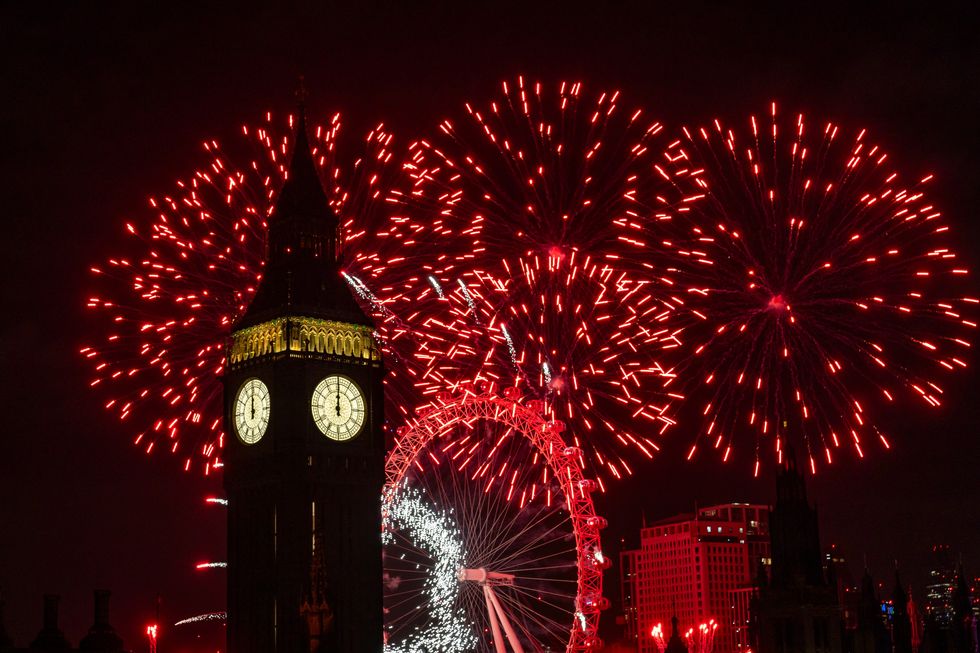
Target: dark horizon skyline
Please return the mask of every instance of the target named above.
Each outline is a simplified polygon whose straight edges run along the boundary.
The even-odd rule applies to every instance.
[[[7,628],[25,646],[39,629],[41,593],[62,593],[63,628],[75,644],[91,623],[91,589],[110,588],[112,621],[134,651],[146,642],[136,634],[158,591],[174,618],[223,608],[223,571],[194,571],[192,563],[223,557],[224,527],[222,509],[204,504],[205,494],[220,494],[220,481],[184,474],[165,452],[144,456],[89,390],[77,347],[92,339],[93,322],[84,309],[89,266],[120,250],[122,223],[146,217],[146,196],[171,190],[174,180],[206,161],[199,145],[205,138],[231,139],[241,123],[257,121],[265,111],[291,112],[297,75],[304,74],[311,111],[323,115],[338,109],[353,117],[355,131],[384,119],[402,144],[428,132],[466,101],[490,98],[502,80],[521,74],[548,81],[581,80],[591,88],[621,89],[630,103],[646,107],[670,127],[706,121],[718,113],[736,121],[776,99],[790,110],[871,130],[903,171],[936,173],[932,196],[962,237],[961,254],[975,268],[980,259],[980,223],[973,218],[980,204],[979,51],[973,40],[975,23],[954,9],[873,11],[830,6],[809,13],[783,6],[737,9],[700,3],[684,6],[581,10],[480,6],[406,8],[382,3],[332,11],[308,2],[285,10],[265,7],[137,9],[123,4],[53,10],[7,6],[2,11],[4,103],[0,117],[6,141],[2,304],[5,309],[0,357],[8,420],[0,444],[0,582],[7,600]],[[890,453],[874,447],[860,464],[849,454],[807,482],[819,510],[823,543],[839,542],[856,568],[865,552],[877,579],[889,584],[893,557],[905,565],[918,599],[929,545],[945,541],[963,553],[968,572],[980,573],[980,489],[976,484],[977,363],[973,356],[970,370],[951,379],[945,408],[929,413],[913,405],[890,424],[898,435]],[[670,436],[662,457],[604,499],[600,510],[615,524],[607,539],[636,531],[643,515],[666,517],[710,502],[771,500],[771,469],[754,481],[743,463],[723,466],[710,454],[685,464],[683,429]]]

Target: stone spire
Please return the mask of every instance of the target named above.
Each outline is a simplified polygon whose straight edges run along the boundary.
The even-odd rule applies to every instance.
[[[913,598],[912,589],[910,585],[908,592],[907,612],[910,623],[910,635],[913,651],[919,651],[923,641],[923,621],[918,609],[918,607]]]
[[[235,328],[240,329],[273,319],[292,315],[335,320],[370,326],[371,322],[362,311],[340,271],[341,229],[339,218],[331,207],[321,182],[308,137],[305,110],[301,104],[296,124],[293,149],[286,179],[269,218],[267,263],[256,294],[245,314]]]
[[[777,475],[776,501],[771,514],[770,527],[772,542],[772,566],[770,582],[773,587],[822,586],[826,584],[822,571],[816,509],[809,505],[804,477],[798,470],[792,450],[787,450],[784,462]]]
[[[912,625],[909,610],[910,601],[905,589],[902,584],[899,571],[897,568],[895,574],[895,587],[892,598],[894,611],[893,620],[893,635],[894,653],[912,653],[913,649],[912,632]]]

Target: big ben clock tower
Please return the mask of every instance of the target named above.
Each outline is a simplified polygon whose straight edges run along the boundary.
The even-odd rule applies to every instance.
[[[301,116],[288,176],[269,219],[268,256],[265,272],[254,299],[232,333],[224,382],[226,442],[224,479],[228,500],[228,653],[380,653],[382,649],[382,570],[380,498],[384,479],[383,369],[372,325],[341,278],[339,266],[340,227],[319,180]]]

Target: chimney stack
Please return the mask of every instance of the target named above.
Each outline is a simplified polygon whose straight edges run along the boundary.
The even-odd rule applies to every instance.
[[[106,590],[94,590],[94,626],[109,626],[109,604],[110,591]]]
[[[58,631],[58,612],[60,599],[60,595],[50,594],[45,594],[43,598],[43,630]]]
[[[58,627],[58,608],[60,597],[54,594],[45,594],[43,601],[43,625],[41,630],[29,647],[34,650],[49,651],[58,651],[72,648],[62,632]]]
[[[12,651],[14,647],[12,639],[10,638],[5,629],[4,620],[4,611],[5,603],[3,598],[2,591],[0,591],[0,652]]]
[[[94,622],[88,633],[81,641],[78,650],[95,653],[117,653],[123,650],[123,643],[110,624],[109,619],[109,604],[110,590],[94,590]]]

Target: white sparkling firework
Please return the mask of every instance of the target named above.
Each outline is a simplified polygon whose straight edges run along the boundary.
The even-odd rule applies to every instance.
[[[423,627],[418,627],[401,641],[385,643],[385,653],[454,653],[475,650],[477,642],[465,613],[459,603],[460,586],[458,578],[459,571],[464,565],[465,554],[462,535],[450,513],[437,511],[418,490],[402,486],[393,498],[386,498],[387,511],[384,516],[383,538],[386,544],[392,543],[396,533],[408,539],[417,547],[430,555],[434,564],[424,583],[424,590],[430,597],[430,621]],[[386,578],[384,582],[397,582],[397,579]]]
[[[227,618],[227,612],[214,612],[212,613],[207,613],[183,619],[175,623],[174,626],[179,626],[197,623],[214,622],[224,622]]]
[[[196,564],[196,569],[203,570],[201,569],[223,568],[227,568],[227,562],[221,561],[216,561],[212,562],[204,562]]]
[[[518,365],[517,352],[510,334],[505,324],[501,324],[501,331],[507,344],[511,362],[515,369]]]
[[[438,280],[434,276],[430,275],[427,278],[430,284],[434,289],[439,297],[444,300],[445,295],[441,285]]]
[[[343,272],[342,275],[350,286],[360,298],[370,303],[373,309],[383,315],[390,315],[390,311],[386,308],[384,304],[368,287],[362,280],[353,275]]]
[[[477,319],[476,303],[471,293],[462,279],[457,279],[458,284],[465,298],[467,305],[468,305],[472,315]]]

